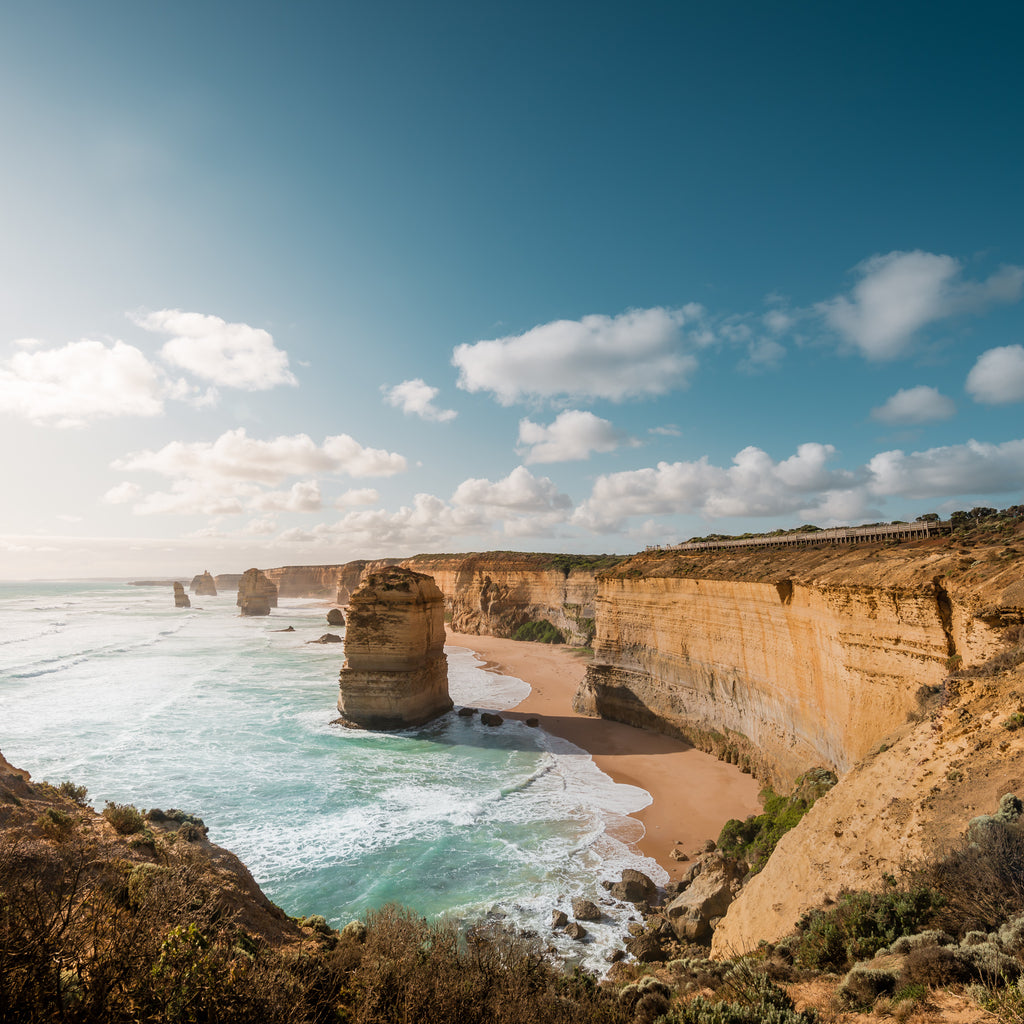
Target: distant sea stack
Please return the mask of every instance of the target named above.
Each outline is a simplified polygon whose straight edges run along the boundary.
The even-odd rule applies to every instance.
[[[239,583],[236,604],[241,610],[242,616],[262,616],[269,615],[271,607],[277,607],[277,587],[267,579],[263,572],[256,568],[251,568],[243,574]]]
[[[180,608],[190,608],[190,600],[184,589],[182,582],[174,582],[173,587],[175,607]]]
[[[241,574],[228,573],[224,574],[219,574],[214,577],[216,587],[221,591],[226,590],[237,590],[239,586],[242,576]]]
[[[401,729],[420,725],[449,711],[454,706],[448,692],[443,596],[431,577],[396,566],[369,573],[350,599],[346,617],[345,660],[340,676],[339,712],[341,724],[377,730]]]
[[[192,581],[189,589],[198,596],[217,596],[217,589],[215,581],[207,569],[203,574],[195,576]]]

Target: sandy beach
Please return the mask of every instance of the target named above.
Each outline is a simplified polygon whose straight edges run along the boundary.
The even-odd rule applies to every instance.
[[[572,709],[572,698],[585,673],[587,659],[567,647],[448,632],[447,643],[472,650],[491,670],[522,679],[531,686],[531,694],[512,710],[502,712],[503,717],[538,718],[544,730],[570,741],[590,753],[597,765],[615,781],[640,787],[650,794],[653,802],[641,810],[612,823],[610,830],[622,840],[638,847],[644,854],[656,860],[675,879],[688,867],[669,856],[676,845],[689,854],[708,838],[716,838],[726,820],[759,812],[759,782],[740,770],[672,738],[619,723],[581,716]]]

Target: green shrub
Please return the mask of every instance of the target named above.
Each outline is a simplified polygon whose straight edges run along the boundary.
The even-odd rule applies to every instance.
[[[108,800],[102,813],[119,834],[127,835],[142,831],[145,823],[142,814],[133,804],[118,804]]]
[[[871,1006],[879,996],[892,994],[896,990],[897,976],[895,972],[888,970],[871,968],[863,964],[856,964],[847,974],[837,990],[837,994],[842,1001],[852,1006],[865,1009]]]
[[[59,794],[73,801],[83,806],[87,801],[87,787],[76,785],[69,780],[65,780],[56,788]]]
[[[75,819],[70,814],[55,808],[49,808],[37,818],[36,824],[48,838],[58,841],[70,835],[75,825]]]
[[[727,855],[746,861],[752,874],[763,868],[781,837],[798,823],[820,795],[827,791],[836,781],[835,775],[822,769],[813,769],[798,778],[794,795],[789,797],[779,796],[768,787],[761,791],[763,810],[760,815],[748,817],[745,821],[731,819],[724,825],[717,842],[718,848]]]
[[[928,926],[942,903],[942,897],[926,887],[881,893],[859,892],[843,894],[836,906],[826,911],[812,911],[801,920],[794,952],[795,959],[800,965],[827,971],[845,971],[855,963],[872,958],[878,951],[891,945],[902,936],[915,934]]]
[[[527,622],[518,627],[513,635],[513,639],[519,641],[529,641],[552,644],[561,644],[565,643],[565,637],[553,624],[546,620],[540,620],[533,622]]]
[[[762,975],[757,975],[735,993],[736,997],[732,1001],[709,999],[703,996],[698,996],[672,1010],[662,1018],[663,1024],[817,1024],[818,1019],[815,1010],[797,1011],[792,1000],[785,991]]]

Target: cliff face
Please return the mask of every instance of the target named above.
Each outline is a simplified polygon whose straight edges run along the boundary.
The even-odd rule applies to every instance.
[[[593,565],[572,566],[565,560],[560,568],[557,556],[493,552],[458,556],[418,556],[400,564],[432,575],[442,592],[453,630],[464,633],[512,637],[518,627],[528,622],[546,620],[560,630],[570,644],[589,645],[593,636],[597,590],[596,569]]]
[[[265,576],[277,586],[279,598],[320,598],[334,601],[337,589],[337,579],[344,566],[340,564],[314,566],[287,566],[268,569],[264,571]]]
[[[640,557],[602,579],[599,588],[594,662],[576,699],[579,710],[680,735],[730,760],[751,765],[757,775],[784,790],[806,768],[821,764],[842,774],[917,710],[920,687],[937,687],[955,665],[980,661],[999,646],[998,636],[976,614],[982,602],[980,592],[957,581],[955,552],[927,549],[889,553],[879,562],[864,552],[784,552],[680,564],[677,558]]]
[[[368,574],[349,601],[344,649],[346,660],[340,674],[339,709],[342,723],[372,729],[400,729],[422,724],[450,710],[453,705],[448,693],[443,596],[429,576],[402,568],[392,567]]]

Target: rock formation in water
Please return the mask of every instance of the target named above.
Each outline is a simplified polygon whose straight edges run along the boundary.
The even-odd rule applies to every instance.
[[[269,615],[271,607],[277,607],[277,588],[259,569],[251,568],[244,573],[239,584],[236,604],[241,610],[242,616],[260,616]]]
[[[173,587],[175,606],[177,608],[190,608],[190,600],[184,589],[182,582],[174,582]]]
[[[213,577],[207,569],[203,574],[195,576],[191,582],[190,590],[198,596],[217,596],[217,589],[215,581]]]
[[[396,566],[369,573],[352,596],[348,607],[344,665],[341,671],[338,706],[343,724],[378,730],[399,729],[420,725],[450,710],[454,705],[448,694],[443,595],[429,576]]]
[[[328,625],[337,626],[345,626],[345,620],[343,612],[337,608],[333,608],[328,611],[326,618]]]

